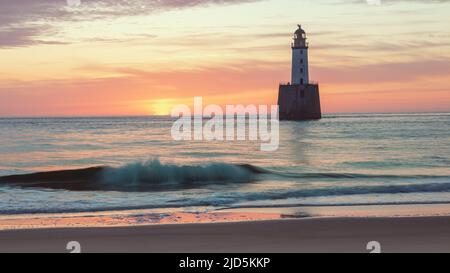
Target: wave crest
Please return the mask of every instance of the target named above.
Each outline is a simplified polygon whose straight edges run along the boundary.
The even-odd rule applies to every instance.
[[[164,164],[157,160],[150,160],[150,161],[134,163],[117,168],[106,168],[102,171],[100,181],[107,188],[117,188],[121,190],[126,190],[126,188],[130,188],[151,190],[177,188],[177,189],[198,186],[203,183],[226,182],[250,182],[257,170],[246,165],[235,165],[223,163],[212,163],[204,165],[186,165]]]

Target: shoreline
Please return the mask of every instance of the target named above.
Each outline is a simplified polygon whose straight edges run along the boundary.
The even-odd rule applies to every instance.
[[[329,219],[336,218],[347,219],[408,218],[450,217],[450,204],[423,204],[419,205],[378,205],[344,206],[290,207],[221,209],[211,210],[211,208],[198,207],[171,209],[148,209],[70,213],[53,213],[0,215],[0,231],[17,230],[36,230],[70,228],[104,228],[113,227],[117,228],[193,224],[224,223],[240,223],[299,219]]]
[[[105,253],[279,253],[343,253],[351,252],[368,253],[367,244],[373,241],[380,242],[382,252],[450,252],[450,204],[431,205],[396,205],[344,207],[315,207],[234,209],[198,212],[204,208],[190,208],[192,212],[186,212],[187,208],[176,210],[142,210],[105,212],[0,216],[0,253],[68,253],[67,244],[74,241],[80,243],[82,252]]]
[[[382,252],[450,252],[450,216],[433,217],[361,218],[311,218],[225,223],[158,225],[123,227],[66,228],[0,231],[0,252],[24,253],[22,252],[67,253],[66,246],[68,242],[75,241],[80,243],[82,252],[103,252],[112,253],[121,252],[144,253],[310,253],[329,253],[352,252],[368,253],[367,244],[372,241],[380,242]]]

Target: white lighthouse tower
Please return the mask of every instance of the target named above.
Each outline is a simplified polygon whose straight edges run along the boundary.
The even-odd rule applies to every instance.
[[[294,34],[292,46],[292,84],[307,85],[309,84],[309,75],[308,54],[308,45],[307,41],[306,32],[302,28],[300,24],[298,29]]]

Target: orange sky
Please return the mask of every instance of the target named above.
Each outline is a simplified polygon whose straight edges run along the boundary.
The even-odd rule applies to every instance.
[[[368,5],[365,1],[324,0],[253,0],[196,0],[151,2],[140,0],[101,0],[83,1],[79,7],[71,7],[58,0],[29,1],[18,0],[0,3],[0,116],[60,116],[169,114],[172,105],[192,102],[194,96],[204,96],[204,103],[227,104],[275,104],[279,82],[289,81],[291,55],[290,40],[297,23],[301,23],[309,34],[311,79],[320,83],[323,110],[327,113],[342,112],[450,112],[450,1],[431,2],[425,1],[383,1],[381,6]]]

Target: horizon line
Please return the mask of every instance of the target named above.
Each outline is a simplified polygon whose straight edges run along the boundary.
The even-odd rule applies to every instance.
[[[0,115],[0,119],[27,118],[87,118],[127,118],[148,117],[171,117],[171,115],[158,115],[154,114],[142,115],[130,115],[124,114],[126,115],[30,115]],[[332,112],[324,113],[325,117],[328,115],[338,115],[361,114],[419,114],[450,114],[450,110],[445,111],[415,111],[393,112]]]

